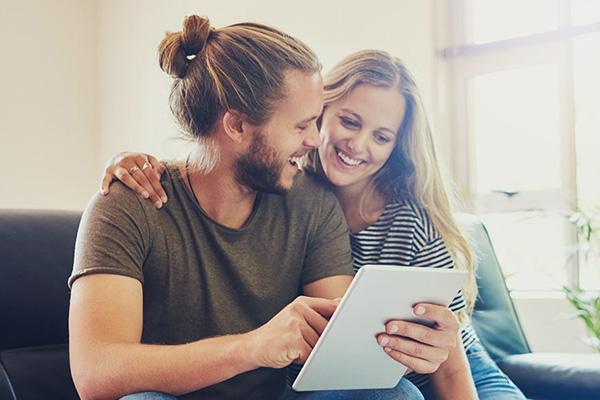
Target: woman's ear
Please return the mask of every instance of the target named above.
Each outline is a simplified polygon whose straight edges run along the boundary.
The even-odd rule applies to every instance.
[[[225,112],[222,118],[223,128],[227,136],[234,142],[239,144],[243,142],[246,138],[250,137],[250,130],[253,125],[248,122],[244,114],[236,110],[230,109]]]

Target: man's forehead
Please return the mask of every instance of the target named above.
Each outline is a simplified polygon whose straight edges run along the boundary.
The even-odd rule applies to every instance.
[[[305,114],[308,119],[312,113],[320,113],[323,101],[323,82],[320,72],[308,72],[293,70],[286,72],[285,81],[286,93],[280,104],[282,108],[286,108],[290,111],[295,109],[299,113]]]

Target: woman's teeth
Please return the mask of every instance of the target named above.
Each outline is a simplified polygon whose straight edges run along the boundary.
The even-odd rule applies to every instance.
[[[337,154],[344,163],[349,165],[352,166],[357,166],[363,162],[360,160],[356,160],[351,158],[342,152],[338,150]]]

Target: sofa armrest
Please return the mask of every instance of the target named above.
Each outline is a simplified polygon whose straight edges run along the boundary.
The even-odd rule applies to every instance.
[[[0,358],[0,399],[12,400],[16,400],[16,396],[13,389],[12,385],[5,369],[2,363],[1,356]]]
[[[500,367],[524,393],[528,398],[544,400],[565,399],[575,399],[582,400],[599,398],[600,390],[600,354],[574,353],[530,353],[526,354],[512,355],[496,361]]]

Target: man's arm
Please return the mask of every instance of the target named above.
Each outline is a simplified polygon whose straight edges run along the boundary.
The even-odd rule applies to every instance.
[[[299,298],[285,308],[265,325],[249,333],[211,338],[180,345],[148,345],[140,343],[143,323],[142,302],[143,296],[141,283],[133,278],[107,274],[95,274],[81,277],[73,283],[69,318],[71,368],[74,382],[82,399],[112,399],[140,391],[159,391],[176,395],[191,392],[226,380],[238,374],[261,367],[281,368],[296,360],[305,360],[337,304],[331,300]]]
[[[134,392],[153,390],[176,394],[185,393],[223,381],[238,374],[258,367],[256,361],[251,358],[244,335],[234,335],[208,339],[188,344],[171,346],[153,345],[144,345],[140,343],[142,328],[142,287],[139,281],[132,278],[115,275],[95,274],[77,279],[73,284],[69,317],[71,367],[75,384],[82,398],[88,399],[115,398]]]
[[[306,296],[331,299],[342,298],[349,286],[354,276],[346,275],[337,275],[318,280],[309,284],[303,286],[303,292]]]

